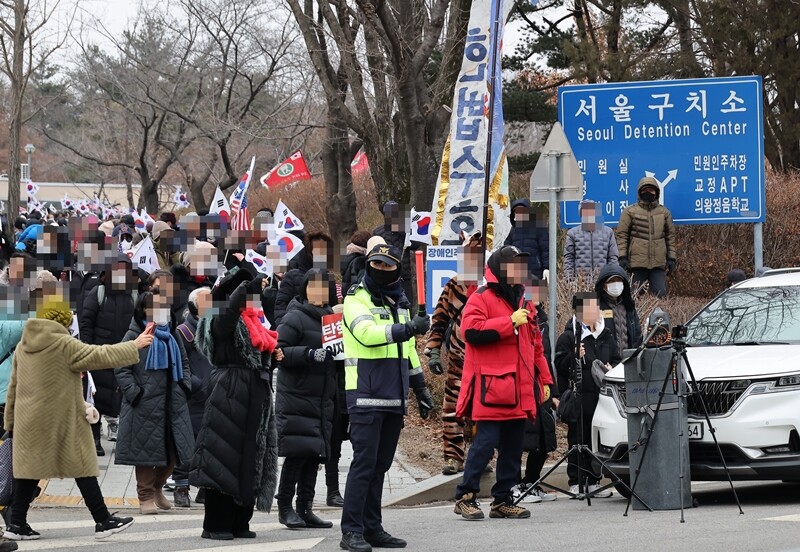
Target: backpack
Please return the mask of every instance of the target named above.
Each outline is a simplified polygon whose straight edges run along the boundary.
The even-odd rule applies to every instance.
[[[104,284],[100,284],[97,286],[97,292],[98,304],[102,309],[105,299],[105,288]],[[138,290],[132,290],[132,296],[134,304],[135,305],[138,298]]]

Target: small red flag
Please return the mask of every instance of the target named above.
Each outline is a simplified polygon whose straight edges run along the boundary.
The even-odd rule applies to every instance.
[[[365,151],[362,149],[360,149],[352,160],[351,163],[351,174],[355,175],[370,171],[367,157]]]
[[[260,179],[262,185],[270,189],[281,187],[298,181],[311,180],[311,175],[305,160],[301,151],[299,149],[287,159],[275,167]]]

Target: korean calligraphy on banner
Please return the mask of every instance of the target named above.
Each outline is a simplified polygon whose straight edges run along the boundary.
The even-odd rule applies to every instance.
[[[741,222],[764,222],[765,216],[763,102],[761,76],[569,86],[559,89],[559,117],[585,179],[585,197],[601,202],[604,221],[614,226],[625,207],[637,200],[637,183],[643,176],[652,176],[660,183],[662,203],[671,210],[675,223],[698,224]],[[562,212],[562,224],[567,227],[579,225],[578,202],[565,202]]]
[[[463,60],[454,93],[449,136],[444,149],[440,172],[431,210],[434,215],[433,242],[439,245],[460,245],[459,231],[469,234],[482,229],[486,173],[489,169],[489,223],[487,227],[487,244],[502,243],[510,229],[508,190],[508,171],[503,143],[502,87],[501,71],[496,71],[496,82],[491,83],[493,63],[500,64],[499,52],[502,36],[502,29],[514,2],[510,0],[474,0],[472,4]],[[494,14],[500,9],[500,36],[494,41],[490,33]],[[485,168],[488,131],[488,124],[492,125],[491,167]],[[490,102],[492,106],[493,121],[488,121]]]

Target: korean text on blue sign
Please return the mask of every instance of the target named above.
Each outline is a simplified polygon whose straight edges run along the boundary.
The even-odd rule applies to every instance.
[[[637,201],[637,185],[641,178],[652,175],[658,182],[661,192],[661,203],[669,208],[676,223],[699,224],[742,222],[764,222],[765,213],[763,105],[761,76],[567,86],[559,89],[559,117],[585,180],[584,198],[601,202],[605,222],[615,225],[625,207]],[[562,211],[562,224],[567,227],[579,224],[578,202],[565,202]]]
[[[458,257],[464,249],[460,246],[428,246],[426,249],[426,296],[427,312],[431,314],[434,312],[437,302],[444,288],[450,279],[458,275]]]

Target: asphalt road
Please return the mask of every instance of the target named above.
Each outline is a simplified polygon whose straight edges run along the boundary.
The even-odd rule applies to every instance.
[[[527,520],[486,519],[478,522],[468,522],[453,514],[451,503],[423,507],[384,510],[384,526],[388,531],[409,541],[407,550],[434,551],[541,551],[552,552],[565,550],[594,551],[678,551],[693,550],[705,552],[766,551],[800,550],[800,486],[780,483],[738,483],[737,487],[745,514],[740,516],[729,488],[720,483],[699,483],[692,488],[700,507],[685,510],[685,523],[680,523],[680,511],[645,512],[632,510],[627,517],[622,516],[627,502],[616,494],[611,499],[594,499],[590,508],[584,501],[570,500],[562,495],[556,502],[529,505],[533,516]],[[339,551],[338,510],[321,510],[322,516],[338,521],[334,529],[290,531],[277,523],[276,514],[256,514],[252,524],[259,537],[254,541],[213,542],[199,538],[202,519],[202,512],[178,512],[147,517],[137,516],[137,523],[126,532],[112,537],[107,541],[95,541],[89,512],[82,509],[32,509],[29,519],[31,526],[43,534],[42,540],[21,543],[20,550],[93,550],[99,552],[148,552],[155,551],[196,552],[224,551],[263,552],[289,550]],[[484,512],[488,514],[488,503],[483,503]]]

